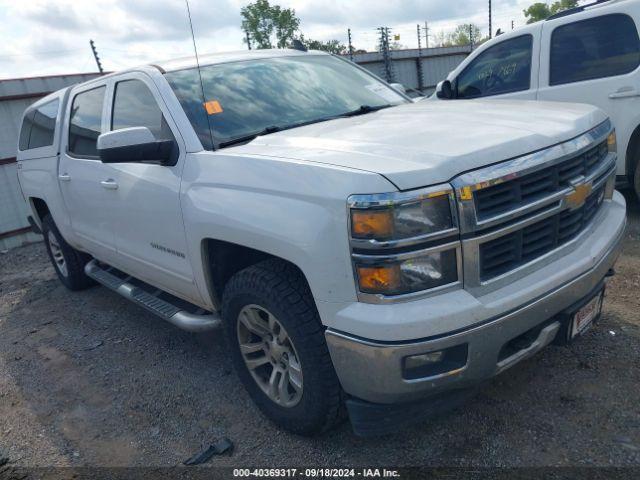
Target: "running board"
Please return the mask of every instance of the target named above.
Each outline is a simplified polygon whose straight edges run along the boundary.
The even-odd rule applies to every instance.
[[[181,329],[192,332],[201,332],[216,329],[221,326],[221,318],[215,313],[208,312],[196,306],[169,294],[124,273],[108,265],[100,263],[96,260],[91,260],[84,268],[86,275],[108,288],[139,305]]]

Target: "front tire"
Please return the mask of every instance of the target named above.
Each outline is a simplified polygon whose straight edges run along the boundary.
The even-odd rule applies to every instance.
[[[225,289],[222,309],[228,341],[234,366],[248,393],[263,413],[279,427],[300,435],[315,435],[337,424],[342,418],[342,391],[331,361],[324,336],[324,331],[310,291],[302,274],[292,265],[280,260],[267,260],[239,272],[232,277]]]
[[[73,291],[85,289],[96,284],[93,280],[84,273],[84,267],[92,257],[73,248],[64,240],[50,214],[47,214],[42,221],[42,231],[48,255],[59,279],[67,288]]]

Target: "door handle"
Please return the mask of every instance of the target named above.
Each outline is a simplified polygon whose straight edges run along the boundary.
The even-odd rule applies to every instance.
[[[71,179],[70,175],[69,175],[66,173],[62,174],[60,174],[58,178],[59,178],[60,181],[69,182]]]
[[[113,179],[109,179],[100,182],[103,187],[103,188],[108,189],[114,190],[118,189],[118,184]]]
[[[630,87],[623,87],[615,92],[610,94],[609,97],[611,99],[628,98],[638,96],[640,96],[640,92],[635,88],[628,86]]]

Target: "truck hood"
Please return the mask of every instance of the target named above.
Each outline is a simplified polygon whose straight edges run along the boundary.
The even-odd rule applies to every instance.
[[[326,164],[378,173],[385,177],[401,191],[448,181],[463,172],[520,156],[569,140],[604,122],[607,117],[601,110],[588,105],[544,102],[499,100],[488,100],[435,102],[423,101],[386,109],[361,116],[328,121],[259,137],[249,143],[229,150],[239,154],[279,157]]]

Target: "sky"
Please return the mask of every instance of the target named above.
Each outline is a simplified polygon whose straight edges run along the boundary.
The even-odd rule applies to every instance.
[[[105,71],[115,71],[145,63],[193,55],[193,44],[191,39],[185,0],[103,0],[99,2],[88,0],[0,0],[0,79],[68,73],[91,72],[97,69],[88,41],[93,38]],[[481,27],[484,34],[488,34],[488,0],[270,0],[282,6],[294,8],[301,21],[300,31],[308,38],[322,40],[337,39],[347,44],[347,29],[351,28],[354,48],[375,51],[377,42],[376,27],[387,26],[400,36],[400,43],[410,48],[417,47],[416,25],[428,21],[430,34],[452,31],[458,24],[474,22]],[[246,49],[239,10],[251,0],[189,0],[199,54]],[[523,10],[536,0],[493,0],[493,30],[510,30],[512,19],[516,27],[525,24]]]

